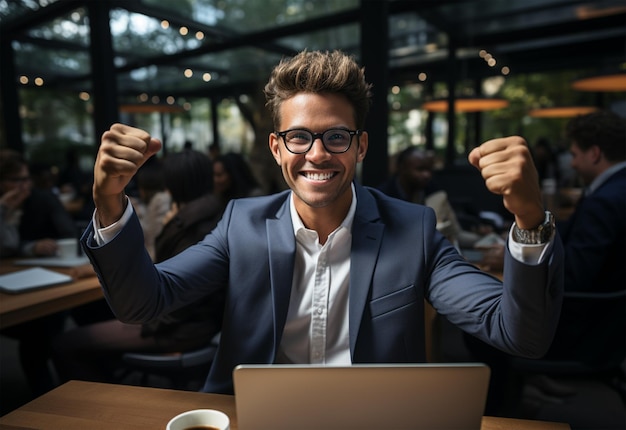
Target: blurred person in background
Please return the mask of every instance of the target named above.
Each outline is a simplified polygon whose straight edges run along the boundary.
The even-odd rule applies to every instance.
[[[236,198],[255,196],[261,195],[262,192],[246,160],[241,154],[231,152],[219,155],[213,160],[214,178],[214,192],[221,199],[224,204],[230,200]]]
[[[49,189],[34,187],[32,181],[29,167],[26,161],[20,154],[10,150],[1,150],[0,155],[0,203],[2,215],[0,219],[3,231],[8,226],[16,229],[19,235],[19,246],[0,244],[1,254],[5,256],[54,256],[57,251],[56,239],[77,237],[78,232],[73,219],[65,209],[56,195]]]
[[[626,119],[608,111],[599,111],[571,119],[566,128],[566,136],[569,142],[572,156],[571,166],[578,174],[585,186],[583,194],[569,219],[557,224],[565,248],[565,292],[610,292],[626,290]],[[547,357],[559,359],[575,359],[597,367],[624,357],[626,349],[626,304],[619,300],[592,307],[588,302],[572,302],[565,300],[555,338]],[[610,339],[622,339],[617,342]]]
[[[436,185],[432,180],[435,161],[435,155],[433,151],[414,146],[410,146],[402,151],[397,155],[394,172],[389,179],[377,188],[387,195],[407,201],[428,206],[434,209],[437,219],[437,229],[445,236],[458,248],[470,248],[481,238],[481,234],[463,230],[458,220],[455,212],[448,199],[447,192]]]
[[[71,213],[75,220],[80,221],[88,220],[94,208],[91,193],[93,182],[92,172],[83,170],[81,166],[80,151],[75,147],[69,147],[65,153],[65,162],[58,175],[58,186],[61,198],[69,212]]]
[[[540,185],[547,179],[551,179],[558,183],[560,179],[558,162],[555,151],[547,138],[541,136],[531,148],[531,153],[538,172]]]
[[[95,381],[117,382],[115,373],[124,352],[155,352],[162,353],[188,351],[202,347],[220,331],[225,295],[221,292],[217,292],[149,323],[141,325],[125,324],[115,319],[77,328],[62,334],[54,340],[54,363],[62,382],[71,379],[79,379]],[[172,208],[165,218],[165,223],[155,242],[155,257],[157,263],[177,254],[203,239],[215,226],[223,213],[224,205],[213,193],[213,172],[211,162],[207,155],[195,150],[189,149],[164,157],[161,174],[165,182],[165,186],[172,198]],[[201,380],[206,375],[203,370]]]
[[[136,210],[143,230],[145,246],[153,260],[156,258],[155,253],[155,242],[156,238],[160,233],[165,222],[165,217],[171,208],[172,200],[170,193],[165,189],[165,181],[162,163],[161,159],[153,157],[150,161],[142,166],[137,175],[137,181],[138,197],[132,199],[132,203]]]
[[[3,258],[14,257],[54,256],[58,249],[56,239],[76,237],[78,233],[74,222],[57,197],[51,190],[34,187],[31,178],[29,166],[21,154],[10,150],[0,150],[0,239],[0,252]],[[25,322],[2,330],[1,333],[19,342],[18,351],[19,361],[32,393],[34,397],[43,394],[54,386],[54,378],[48,366],[50,355],[50,339],[63,330],[66,317],[66,313],[59,313]]]

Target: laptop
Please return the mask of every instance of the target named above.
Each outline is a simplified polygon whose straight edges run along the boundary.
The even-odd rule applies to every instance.
[[[487,395],[490,369],[482,363],[464,363],[438,364],[421,364],[329,366],[309,365],[238,365],[233,372],[238,430],[346,430],[350,429],[359,430],[465,430],[480,429]]]
[[[71,276],[43,268],[38,267],[22,270],[7,274],[0,275],[0,291],[5,293],[14,294],[71,282],[73,279]]]

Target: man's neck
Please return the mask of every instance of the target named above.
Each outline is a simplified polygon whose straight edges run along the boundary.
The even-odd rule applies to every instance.
[[[299,217],[306,228],[316,231],[318,235],[319,242],[323,245],[326,241],[329,235],[339,227],[349,212],[352,201],[352,189],[349,189],[347,193],[334,204],[322,207],[313,207],[306,204],[294,195],[294,205]]]

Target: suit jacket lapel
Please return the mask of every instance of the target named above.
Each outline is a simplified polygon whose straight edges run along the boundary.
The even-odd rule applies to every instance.
[[[275,218],[266,219],[270,274],[270,286],[274,305],[272,318],[274,322],[274,353],[277,349],[282,335],[288,312],[294,267],[295,241],[289,207],[290,193],[286,193],[287,198],[277,213]]]
[[[367,303],[375,266],[378,258],[384,227],[379,221],[379,213],[374,198],[360,186],[356,185],[357,201],[357,206],[352,231],[352,242],[350,276],[349,307],[349,317],[350,349],[353,356],[360,325],[365,307]]]

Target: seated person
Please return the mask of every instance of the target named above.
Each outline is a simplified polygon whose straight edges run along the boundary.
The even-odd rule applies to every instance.
[[[0,240],[0,254],[2,258],[13,257],[35,257],[54,256],[58,249],[56,239],[77,237],[77,229],[72,218],[52,191],[34,187],[31,178],[29,166],[21,154],[11,150],[2,149],[0,153]],[[18,352],[21,366],[33,395],[43,394],[54,386],[53,376],[47,367],[50,356],[49,345],[51,337],[63,330],[66,317],[65,312],[28,321],[2,330],[2,334],[19,341]]]
[[[399,153],[396,159],[395,172],[387,181],[378,187],[382,191],[390,196],[411,202],[425,205],[434,209],[437,219],[437,229],[445,236],[458,248],[471,248],[481,237],[480,235],[469,231],[463,230],[449,201],[446,191],[439,188],[432,180],[435,157],[434,152],[414,146],[410,146]]]
[[[230,199],[237,198],[248,197],[261,195],[262,191],[246,160],[241,154],[231,152],[218,155],[213,159],[214,177],[214,192],[222,201],[225,205]]]
[[[116,319],[83,326],[66,332],[56,337],[53,343],[54,363],[62,381],[77,379],[105,382],[116,382],[115,371],[119,366],[121,355],[126,352],[175,352],[192,350],[204,346],[220,329],[224,296],[220,291],[194,302],[183,308],[143,325],[125,324]],[[155,255],[157,263],[173,256],[204,238],[215,226],[223,211],[223,206],[213,194],[213,174],[211,162],[207,155],[194,150],[187,150],[169,155],[164,159],[163,174],[166,188],[173,198],[173,208],[167,216],[167,220],[155,242]]]
[[[136,177],[138,198],[131,198],[133,206],[137,212],[143,230],[145,246],[154,261],[155,259],[155,241],[162,229],[165,223],[165,216],[170,211],[172,202],[171,195],[165,188],[165,180],[163,170],[162,161],[155,157],[142,166]]]
[[[0,243],[0,256],[54,256],[57,251],[56,239],[77,237],[78,232],[75,223],[56,195],[50,190],[33,187],[28,164],[19,153],[9,150],[0,150],[0,231],[10,231],[14,233],[3,233],[4,242]]]
[[[569,219],[557,225],[563,241],[565,252],[565,292],[603,293],[626,291],[626,119],[608,111],[600,111],[571,119],[566,128],[566,136],[570,143],[571,165],[585,185],[584,194]],[[552,346],[548,352],[547,358],[577,360],[598,368],[624,360],[626,353],[626,306],[623,299],[605,302],[594,306],[593,302],[565,300],[558,329]]]

